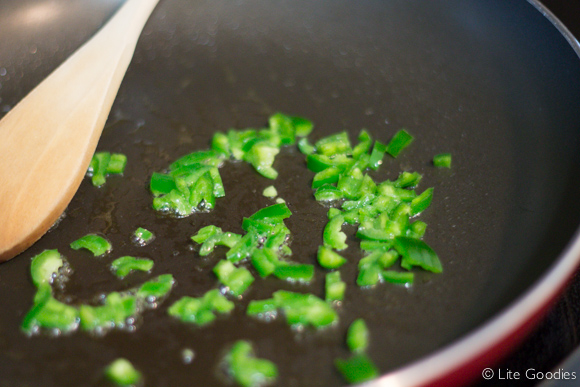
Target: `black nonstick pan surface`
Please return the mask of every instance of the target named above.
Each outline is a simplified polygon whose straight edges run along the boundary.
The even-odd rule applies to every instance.
[[[331,364],[335,358],[348,356],[343,337],[345,329],[358,316],[366,319],[373,339],[368,353],[387,377],[378,383],[388,385],[411,364],[437,364],[438,354],[476,342],[481,348],[450,357],[456,365],[440,365],[440,371],[425,371],[425,377],[398,379],[406,383],[435,383],[453,373],[447,384],[465,382],[479,364],[475,359],[492,362],[508,349],[507,331],[522,336],[574,269],[579,251],[575,235],[580,219],[580,60],[570,41],[531,2],[512,0],[390,1],[222,0],[208,1],[162,0],[146,26],[97,149],[125,153],[129,161],[124,177],[112,178],[99,190],[85,179],[60,224],[28,250],[0,267],[0,386],[103,386],[102,368],[117,357],[126,357],[143,372],[147,386],[227,386],[218,369],[223,350],[237,339],[253,340],[258,354],[279,364],[279,386],[335,386],[343,383]],[[312,285],[293,285],[265,279],[238,302],[232,315],[202,329],[183,324],[167,316],[166,307],[183,295],[198,296],[218,284],[210,271],[221,256],[199,257],[188,238],[208,223],[241,233],[240,220],[272,202],[260,194],[272,182],[256,175],[247,164],[229,164],[221,170],[227,194],[213,212],[180,219],[159,216],[152,210],[148,183],[152,171],[161,171],[178,156],[207,147],[214,131],[266,125],[268,116],[277,111],[308,117],[316,124],[312,139],[346,129],[353,139],[362,127],[386,141],[403,126],[415,136],[415,143],[398,158],[384,163],[378,176],[394,179],[402,169],[423,173],[422,187],[435,187],[434,202],[421,218],[430,225],[425,238],[443,260],[443,275],[420,274],[411,289],[384,284],[372,290],[358,289],[354,283],[360,251],[351,247],[345,254],[351,263],[343,270],[349,286],[339,325],[324,332],[292,332],[282,320],[266,323],[247,319],[243,313],[250,298],[265,298],[278,288],[322,294],[324,274],[320,269]],[[0,1],[0,110],[6,112],[95,31],[120,6],[120,1],[22,1]],[[145,313],[135,332],[113,331],[100,338],[79,332],[58,337],[22,335],[18,327],[31,305],[35,289],[29,277],[30,258],[48,248],[58,248],[75,271],[58,297],[72,304],[94,301],[99,294],[130,288],[157,274],[173,273],[178,284],[163,305]],[[313,175],[305,169],[302,154],[290,148],[281,153],[275,165],[281,174],[274,184],[295,215],[286,221],[293,234],[293,260],[314,264],[327,209],[314,202],[309,186]],[[112,276],[107,264],[121,255],[146,256],[156,261],[152,274],[136,273],[121,281]],[[95,258],[67,246],[79,236],[96,232],[107,235],[115,247],[110,256]],[[130,235],[140,225],[154,231],[158,238],[145,248],[132,245]],[[430,165],[434,153],[452,152],[454,168],[442,171]],[[196,352],[194,361],[185,365],[180,356],[185,347]],[[497,329],[504,333],[476,336]]]

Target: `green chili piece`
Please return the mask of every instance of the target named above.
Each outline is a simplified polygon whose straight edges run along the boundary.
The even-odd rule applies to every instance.
[[[255,232],[249,232],[245,235],[233,246],[230,249],[226,254],[226,258],[232,262],[238,262],[252,255],[252,253],[258,246],[260,238],[259,234]]]
[[[148,301],[152,301],[157,300],[163,297],[170,292],[175,282],[174,277],[170,274],[165,274],[157,277],[152,280],[146,282],[138,289],[137,293],[137,297]]]
[[[397,132],[393,137],[387,146],[386,151],[388,153],[392,156],[396,158],[404,148],[411,144],[414,139],[415,138],[406,131],[407,130],[402,129]]]
[[[108,240],[98,235],[92,234],[88,234],[71,243],[70,247],[75,250],[78,250],[82,248],[86,249],[92,252],[94,256],[100,256],[106,254],[112,250],[112,246]]]
[[[267,142],[257,142],[252,147],[244,156],[243,159],[251,164],[255,169],[259,173],[263,176],[270,179],[276,179],[278,173],[272,166],[275,160],[275,156],[279,153],[280,149],[277,147],[272,145]]]
[[[195,151],[180,158],[170,164],[170,170],[175,170],[185,166],[188,166],[194,164],[201,164],[210,166],[219,167],[223,162],[223,153],[212,149],[212,150]]]
[[[189,202],[189,198],[186,198],[183,193],[176,189],[173,189],[169,194],[159,197],[154,198],[153,203],[153,208],[157,211],[171,212],[183,217],[189,215],[193,212],[194,208]]]
[[[343,301],[346,288],[346,283],[342,281],[341,276],[339,271],[334,271],[326,274],[325,281],[325,300],[328,302]]]
[[[280,203],[263,208],[258,211],[254,214],[249,217],[250,219],[257,220],[262,220],[267,218],[272,219],[276,219],[281,220],[290,217],[292,213],[285,203]]]
[[[406,171],[401,173],[397,179],[393,183],[393,187],[401,188],[416,187],[419,183],[423,176],[416,172],[411,173]]]
[[[331,167],[319,172],[314,176],[312,184],[312,188],[315,189],[320,187],[326,184],[332,184],[338,182],[341,170],[335,167]]]
[[[340,215],[331,219],[327,224],[323,232],[323,239],[324,245],[339,251],[347,248],[348,246],[346,243],[346,234],[341,231],[342,226],[344,223],[344,216]]]
[[[211,149],[217,153],[225,157],[230,157],[230,149],[228,137],[224,134],[220,132],[216,132],[212,138],[211,145]]]
[[[141,381],[142,377],[141,373],[135,369],[133,365],[127,360],[123,358],[119,358],[106,367],[105,372],[107,379],[115,384],[120,387],[124,387],[133,386],[137,384]]]
[[[228,368],[229,373],[238,384],[244,387],[262,387],[275,381],[278,375],[277,368],[274,363],[264,359],[256,358],[250,343],[241,339],[235,343],[225,358],[225,362]]]
[[[273,273],[276,268],[280,263],[278,258],[275,252],[270,248],[263,248],[254,250],[251,257],[251,262],[254,267],[260,276],[260,277],[264,278],[268,276]]]
[[[271,198],[277,197],[278,193],[275,187],[271,185],[271,186],[266,187],[263,191],[263,196]]]
[[[237,268],[230,261],[222,260],[214,267],[213,271],[221,283],[228,288],[229,293],[236,297],[241,296],[249,287],[254,282],[254,278],[248,270],[244,268]]]
[[[185,296],[178,300],[168,308],[168,314],[184,322],[191,323],[201,326],[206,325],[211,322],[216,318],[215,313],[225,314],[230,312],[234,307],[234,303],[230,301],[215,288],[205,293],[202,297],[196,298]]]
[[[346,341],[347,345],[351,352],[358,354],[365,352],[369,344],[369,333],[368,329],[364,320],[359,318],[352,323],[349,327],[347,332]]]
[[[173,190],[177,189],[174,178],[171,175],[154,172],[151,177],[150,182],[150,190],[156,197],[170,193]]]
[[[351,154],[352,150],[349,138],[347,132],[344,131],[339,133],[323,138],[316,142],[315,145],[317,153],[326,156],[331,157],[335,156],[339,154]]]
[[[280,141],[281,145],[285,145],[294,144],[295,142],[296,131],[295,130],[293,119],[286,115],[281,113],[277,113],[269,117],[269,125],[270,129],[280,137]]]
[[[362,155],[366,154],[370,151],[372,144],[372,138],[368,132],[364,128],[360,133],[358,137],[359,144],[354,147],[352,154],[353,154],[353,158],[357,159],[361,157]]]
[[[277,314],[277,310],[279,307],[278,303],[273,299],[256,300],[252,300],[248,305],[246,312],[247,315],[267,320],[276,316]]]
[[[436,273],[442,272],[442,265],[437,255],[424,241],[403,236],[399,236],[395,238],[394,246],[397,251],[402,257],[402,261],[401,266],[406,269],[409,269],[413,266],[418,266],[426,270]]]
[[[127,163],[127,159],[126,155],[117,153],[113,153],[115,154],[111,154],[109,162],[106,169],[106,173],[109,174],[121,174],[123,173]]]
[[[295,129],[295,132],[296,136],[300,137],[304,137],[309,135],[312,131],[314,127],[314,126],[313,122],[307,119],[302,117],[292,116],[291,119],[293,125]]]
[[[338,315],[328,303],[311,294],[302,294],[281,290],[274,293],[273,297],[283,311],[289,325],[300,327],[301,326],[310,325],[316,328],[322,328],[330,325],[338,320]]]
[[[150,259],[141,258],[137,258],[130,256],[124,256],[114,260],[111,264],[111,269],[117,277],[122,278],[126,277],[129,273],[136,270],[148,272],[153,268],[154,262]]]
[[[317,258],[319,263],[323,268],[330,269],[335,269],[339,268],[347,262],[347,260],[327,246],[323,245],[319,246]]]
[[[30,271],[33,282],[37,288],[44,284],[52,284],[54,278],[58,272],[58,270],[65,264],[59,252],[56,250],[46,250],[32,258]]]
[[[396,284],[404,284],[402,285],[412,284],[414,281],[414,273],[410,272],[399,272],[391,270],[386,270],[381,273],[383,279],[388,282]]]
[[[425,222],[420,221],[416,221],[412,223],[411,223],[408,231],[406,236],[413,237],[411,238],[419,239],[423,238],[424,235],[426,231],[427,225]]]
[[[361,250],[366,251],[371,251],[379,249],[385,251],[386,251],[393,246],[393,241],[391,240],[383,242],[383,241],[362,240],[360,244],[360,246]]]
[[[199,229],[197,234],[191,237],[192,240],[197,243],[203,243],[211,237],[211,236],[222,233],[222,229],[214,225],[209,225]]]
[[[337,187],[343,194],[344,198],[352,200],[358,199],[362,196],[360,191],[364,177],[360,169],[356,168],[349,174],[344,174],[340,175],[337,185]]]
[[[297,143],[298,148],[300,152],[306,155],[309,155],[315,153],[316,149],[309,141],[306,137],[302,137]]]
[[[377,140],[376,140],[372,151],[370,157],[369,163],[369,167],[374,170],[377,170],[381,164],[382,164],[385,153],[387,150],[387,146],[383,143]]]
[[[337,369],[348,383],[359,383],[371,380],[379,376],[379,372],[378,370],[370,358],[365,354],[356,354],[347,360],[339,359],[335,359],[335,365]]]
[[[433,158],[433,164],[435,167],[444,168],[451,168],[452,157],[450,153],[440,153],[442,154],[435,155]]]
[[[314,266],[309,264],[278,264],[275,268],[273,273],[277,278],[292,282],[300,282],[307,283],[311,282],[314,276]]]
[[[135,230],[135,231],[133,235],[134,237],[134,241],[136,241],[138,245],[142,246],[146,245],[154,240],[155,236],[152,232],[144,228],[140,227]]]
[[[198,208],[200,207],[206,210],[211,210],[215,205],[215,196],[213,190],[213,181],[208,170],[208,172],[201,176],[192,187],[189,198],[189,204],[194,208]]]
[[[137,306],[136,297],[131,295],[112,292],[106,296],[105,301],[103,305],[94,307],[87,305],[81,305],[79,309],[80,322],[80,326],[83,330],[88,331],[101,330],[124,326],[129,318],[133,317],[137,312]]]
[[[97,187],[101,186],[106,183],[107,168],[111,158],[110,152],[98,152],[94,154],[89,167],[89,174],[92,174],[92,184]]]
[[[317,189],[314,195],[316,201],[335,201],[339,200],[343,198],[343,193],[340,189],[335,186],[328,184],[324,184]]]
[[[58,330],[62,332],[69,332],[75,330],[78,324],[79,318],[79,313],[76,308],[65,304],[55,299],[52,295],[52,291],[49,284],[45,283],[40,285],[34,299],[34,305],[26,315],[23,320],[21,327],[24,332],[32,334],[41,328]]]
[[[432,188],[428,188],[422,193],[411,201],[411,216],[417,215],[423,211],[428,208],[431,203],[434,189]]]

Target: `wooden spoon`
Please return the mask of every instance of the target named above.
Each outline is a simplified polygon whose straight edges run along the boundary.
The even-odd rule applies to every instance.
[[[145,23],[159,0],[128,0],[102,29],[62,64],[10,111],[0,122],[0,262],[10,259],[32,245],[50,228],[63,212],[77,190],[86,172],[121,82],[133,55],[136,44]]]

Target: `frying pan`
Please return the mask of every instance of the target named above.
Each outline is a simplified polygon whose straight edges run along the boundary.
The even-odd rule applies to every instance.
[[[221,0],[204,1],[162,0],[146,27],[99,144],[99,149],[125,153],[130,160],[123,178],[111,178],[101,190],[84,181],[60,223],[29,250],[0,267],[0,386],[64,386],[103,385],[101,369],[116,357],[127,357],[144,373],[148,386],[221,385],[218,363],[227,345],[240,338],[254,341],[258,354],[279,364],[281,386],[335,386],[343,383],[332,367],[333,358],[348,356],[342,333],[356,317],[365,317],[373,337],[369,353],[385,376],[371,385],[456,385],[476,380],[482,369],[491,366],[525,336],[573,274],[580,257],[580,243],[576,235],[580,217],[580,148],[580,67],[578,43],[536,1],[498,0],[401,1]],[[305,116],[316,123],[313,139],[344,129],[354,137],[362,127],[384,141],[403,126],[416,137],[412,147],[382,167],[380,178],[393,178],[402,170],[416,170],[424,175],[422,187],[435,187],[435,201],[421,219],[430,224],[425,239],[438,253],[445,267],[442,275],[420,273],[412,289],[383,285],[371,290],[357,289],[353,283],[360,254],[352,247],[345,254],[351,263],[343,272],[350,284],[337,328],[321,332],[292,332],[282,320],[269,323],[248,320],[243,314],[249,298],[266,298],[277,288],[322,293],[323,274],[319,271],[312,286],[285,284],[265,279],[238,303],[231,316],[201,330],[173,321],[166,313],[167,306],[183,295],[196,296],[217,285],[210,271],[218,257],[199,258],[188,239],[202,226],[213,224],[240,233],[240,219],[271,203],[260,192],[271,183],[255,175],[246,164],[229,164],[222,173],[227,194],[213,212],[180,219],[159,216],[150,209],[151,199],[147,186],[151,171],[161,171],[174,159],[191,151],[206,148],[214,131],[265,125],[269,114],[279,111]],[[0,109],[5,112],[92,34],[121,5],[119,1],[70,0],[64,1],[0,1]],[[144,314],[135,332],[112,331],[101,337],[82,334],[25,337],[18,329],[35,293],[28,274],[31,257],[48,248],[58,248],[75,270],[58,297],[70,303],[94,302],[100,294],[130,288],[157,274],[174,273],[178,285],[164,304]],[[286,222],[293,233],[293,260],[313,262],[327,209],[313,202],[309,188],[312,175],[305,171],[300,153],[288,148],[277,160],[280,176],[274,185],[295,214]],[[92,231],[106,234],[115,246],[112,255],[97,259],[70,249],[68,243]],[[120,255],[146,256],[156,260],[152,274],[138,273],[117,281],[106,266]],[[132,245],[130,235],[140,225],[155,231],[157,239],[145,248]],[[429,163],[434,153],[452,152],[453,169],[436,171]],[[179,359],[183,348],[192,348],[197,355],[190,365]]]

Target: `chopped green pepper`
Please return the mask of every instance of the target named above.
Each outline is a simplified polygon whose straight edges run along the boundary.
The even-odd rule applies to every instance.
[[[58,272],[58,270],[65,264],[58,250],[46,250],[41,253],[33,257],[30,270],[33,282],[37,288],[44,284],[52,284],[54,278]]]
[[[168,310],[168,315],[175,317],[184,322],[191,323],[201,326],[205,325],[211,322],[216,318],[215,313],[225,314],[230,312],[234,308],[234,304],[221,294],[218,289],[214,289],[207,292],[201,298],[183,297],[170,306]]]
[[[340,267],[347,262],[347,260],[327,246],[321,245],[319,248],[317,257],[319,263],[323,268],[330,269],[335,269]]]
[[[88,234],[71,243],[70,247],[75,250],[78,250],[82,248],[86,249],[92,252],[94,256],[100,256],[106,254],[112,250],[112,246],[110,242],[105,238],[95,234]]]
[[[254,281],[254,278],[248,270],[244,268],[237,268],[230,261],[224,260],[220,260],[213,270],[214,272],[222,284],[227,287],[229,293],[237,297],[242,295]]]
[[[362,319],[357,319],[352,323],[348,329],[347,333],[346,342],[349,349],[354,353],[360,353],[365,352],[369,344],[369,334],[368,329],[364,320]]]
[[[137,244],[141,246],[145,246],[146,245],[154,240],[155,236],[152,232],[144,228],[140,227],[134,232],[134,240]]]
[[[359,383],[371,380],[377,377],[380,373],[372,361],[365,353],[362,354],[357,354],[346,360],[338,359],[335,360],[335,366],[347,382],[352,383]]]
[[[326,274],[325,283],[325,300],[328,302],[343,301],[346,288],[346,283],[342,281],[341,276],[339,271],[334,271]]]
[[[244,387],[259,387],[264,386],[275,381],[278,375],[277,368],[274,363],[264,359],[256,358],[250,343],[241,339],[235,343],[225,358],[225,362],[228,368],[229,373],[238,384]]]
[[[51,287],[47,282],[40,285],[34,299],[34,305],[24,318],[21,327],[24,332],[31,334],[37,332],[40,328],[53,329],[63,332],[70,332],[77,328],[79,320],[79,311],[74,307],[65,304],[55,299],[52,295]]]
[[[152,269],[154,264],[152,260],[143,258],[137,258],[130,256],[124,256],[114,260],[111,264],[111,269],[117,277],[122,278],[126,277],[130,272],[136,270],[148,272]]]
[[[140,372],[136,370],[132,364],[127,360],[123,358],[119,358],[106,367],[105,372],[106,378],[120,387],[124,387],[133,386],[137,384],[142,380],[142,376]]]
[[[402,129],[397,132],[393,137],[387,146],[386,151],[388,153],[393,157],[397,157],[404,148],[411,144],[414,139],[412,135],[409,134],[406,130]]]
[[[442,272],[442,265],[437,255],[424,241],[403,236],[399,236],[395,238],[394,246],[397,251],[401,254],[402,258],[401,266],[406,269],[409,269],[413,266],[418,266],[426,270],[436,273]]]
[[[433,158],[433,163],[435,167],[444,168],[451,168],[452,157],[450,153],[440,153],[442,154],[435,155]]]

